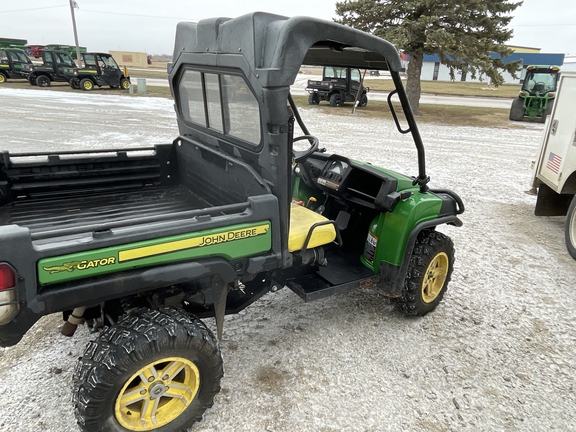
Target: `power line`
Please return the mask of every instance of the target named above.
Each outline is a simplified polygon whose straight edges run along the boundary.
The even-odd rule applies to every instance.
[[[7,13],[22,12],[38,10],[46,9],[59,8],[63,7],[67,7],[69,5],[61,5],[57,6],[52,6],[35,8],[25,9],[16,10],[12,10],[0,11],[0,13]]]

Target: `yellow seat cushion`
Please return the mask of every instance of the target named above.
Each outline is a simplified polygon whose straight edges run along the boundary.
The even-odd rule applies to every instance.
[[[291,208],[289,232],[288,245],[288,250],[291,252],[299,251],[304,247],[304,243],[310,229],[315,223],[329,221],[325,217],[305,207],[292,203]],[[336,237],[336,231],[334,225],[329,224],[320,226],[315,229],[308,244],[308,249],[324,245],[333,242]]]

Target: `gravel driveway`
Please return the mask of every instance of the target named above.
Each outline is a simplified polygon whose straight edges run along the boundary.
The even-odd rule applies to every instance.
[[[576,430],[576,337],[573,330],[576,319],[576,262],[568,255],[564,243],[563,218],[533,216],[535,197],[525,194],[530,182],[530,161],[535,158],[543,126],[527,123],[524,128],[502,129],[424,125],[420,128],[426,146],[428,171],[434,188],[450,188],[460,194],[466,205],[463,228],[443,227],[456,245],[456,264],[449,290],[440,306],[425,318],[407,319],[374,290],[361,290],[307,304],[287,289],[268,295],[239,314],[226,319],[222,347],[225,369],[222,389],[214,405],[191,431],[478,431],[561,431]],[[0,89],[4,111],[0,117],[1,150],[17,151],[80,146],[127,147],[171,141],[177,134],[171,100],[89,94]],[[54,314],[39,321],[17,346],[0,349],[0,431],[77,431],[71,400],[71,382],[76,360],[93,336],[82,326],[72,340],[59,335],[60,316]],[[396,132],[393,124],[356,115],[326,116],[320,107],[302,112],[309,128],[328,150],[412,175],[417,173],[416,153],[408,138]],[[96,109],[100,116],[86,117]],[[51,105],[51,113],[41,111]]]

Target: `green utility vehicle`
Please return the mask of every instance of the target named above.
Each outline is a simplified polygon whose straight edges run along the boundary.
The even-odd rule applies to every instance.
[[[102,53],[82,53],[84,68],[77,68],[71,71],[68,76],[71,88],[80,89],[87,91],[93,90],[95,86],[101,87],[108,86],[111,88],[116,88],[120,87],[125,90],[130,88],[130,78],[118,65],[114,59],[110,54]]]
[[[341,106],[346,102],[354,102],[358,101],[358,106],[362,107],[366,106],[368,102],[367,93],[370,89],[362,85],[363,80],[359,68],[344,67],[326,66],[323,70],[322,80],[309,80],[306,89],[309,93],[308,102],[311,105],[316,105],[323,101],[328,101],[330,105],[336,107]]]
[[[287,287],[308,302],[363,287],[378,290],[408,315],[423,316],[436,308],[447,290],[454,264],[454,246],[449,237],[435,229],[442,224],[461,226],[462,200],[448,189],[430,189],[423,144],[401,80],[402,68],[396,47],[381,38],[332,22],[302,17],[291,18],[255,12],[235,19],[219,18],[177,25],[173,62],[167,68],[180,132],[174,142],[149,149],[64,151],[58,153],[2,154],[0,169],[0,345],[13,346],[42,315],[64,312],[63,334],[71,335],[83,320],[107,326],[87,348],[76,366],[74,400],[76,418],[82,431],[180,431],[199,420],[219,390],[223,369],[218,340],[198,318],[215,317],[216,333],[221,337],[225,315],[239,312],[267,293]],[[360,69],[389,70],[395,87],[388,99],[398,131],[412,137],[416,148],[418,172],[412,177],[325,150],[305,125],[289,92],[301,65],[347,64]],[[395,109],[400,103],[407,125],[402,126]],[[371,146],[382,145],[377,136]]]
[[[510,110],[509,117],[510,120],[521,121],[526,117],[533,118],[539,118],[543,124],[547,117],[552,111],[553,102],[555,98],[560,70],[559,66],[527,66],[526,75],[520,92],[518,98],[514,99]]]
[[[22,73],[22,71],[28,68],[32,63],[23,50],[19,49],[8,48],[6,49],[0,49],[0,83],[4,83],[9,79],[27,79]]]
[[[42,52],[42,65],[35,65],[31,64],[23,70],[23,74],[28,80],[31,85],[36,85],[40,87],[46,87],[50,86],[52,82],[69,82],[68,77],[72,70],[77,67],[68,53],[63,51],[52,51],[46,50]]]

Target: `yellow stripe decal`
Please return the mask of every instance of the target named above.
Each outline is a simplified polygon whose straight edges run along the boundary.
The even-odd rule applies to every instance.
[[[149,257],[157,255],[189,249],[207,246],[259,236],[267,233],[271,225],[268,224],[236,230],[222,232],[196,237],[132,249],[129,250],[119,251],[119,262],[123,262],[131,260]]]

